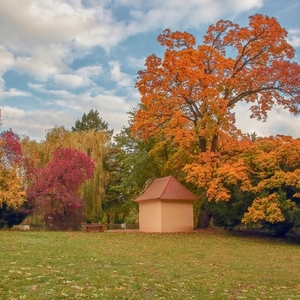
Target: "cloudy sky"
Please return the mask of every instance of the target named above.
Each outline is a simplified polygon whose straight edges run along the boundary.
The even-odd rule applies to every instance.
[[[289,40],[296,50],[295,61],[300,62],[300,0],[294,0],[114,0],[1,0],[0,13],[0,106],[3,124],[3,129],[11,128],[20,135],[27,135],[38,141],[44,139],[46,131],[57,125],[69,128],[85,113],[92,109],[97,109],[102,119],[109,123],[109,127],[117,132],[128,123],[128,113],[139,101],[139,95],[133,84],[138,70],[143,69],[145,58],[153,53],[162,57],[164,49],[156,41],[157,36],[166,28],[194,33],[199,45],[208,26],[220,19],[228,19],[243,25],[247,25],[249,15],[260,13],[276,17],[279,22],[289,33]],[[285,112],[272,111],[266,124],[250,119],[248,109],[241,105],[236,108],[238,126],[246,132],[255,132],[263,136],[273,135],[278,133],[300,137],[300,119],[291,116]]]

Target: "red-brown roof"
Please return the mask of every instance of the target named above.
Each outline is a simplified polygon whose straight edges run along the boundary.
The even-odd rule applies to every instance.
[[[147,185],[145,189],[140,196],[135,199],[137,202],[145,200],[152,200],[156,199],[165,200],[190,200],[194,201],[198,198],[188,190],[178,181],[172,176],[166,176],[168,177],[156,178],[148,180]]]

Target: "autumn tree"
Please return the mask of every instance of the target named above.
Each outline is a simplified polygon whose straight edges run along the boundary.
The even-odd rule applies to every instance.
[[[186,32],[173,32],[167,29],[157,38],[160,44],[167,47],[163,59],[151,54],[146,60],[145,70],[139,71],[136,85],[141,95],[141,101],[139,109],[133,121],[133,132],[135,136],[144,139],[155,136],[162,137],[172,140],[179,148],[190,149],[189,158],[193,161],[185,166],[185,170],[188,179],[203,189],[203,204],[216,200],[212,194],[218,197],[217,201],[227,201],[231,197],[225,192],[216,194],[215,190],[222,189],[222,185],[212,187],[206,178],[213,178],[212,173],[222,165],[222,158],[225,154],[228,157],[236,155],[238,150],[243,150],[247,145],[247,140],[235,126],[235,117],[233,109],[240,102],[250,103],[250,117],[265,121],[268,113],[272,108],[281,108],[289,110],[294,115],[299,114],[300,94],[300,66],[291,60],[295,54],[293,47],[286,41],[287,31],[281,27],[275,18],[257,14],[249,17],[249,23],[248,27],[242,27],[230,21],[220,20],[214,25],[210,25],[204,37],[202,45],[196,46],[195,36]],[[227,165],[234,177],[238,178],[238,173],[233,165]],[[236,143],[242,139],[246,142],[241,147]],[[206,221],[202,228],[208,225]],[[208,195],[209,190],[214,193]]]
[[[95,162],[95,169],[93,177],[85,181],[80,188],[81,197],[85,200],[86,206],[87,220],[93,222],[101,222],[103,214],[102,205],[105,198],[105,193],[109,175],[105,161],[107,161],[107,157],[111,150],[110,136],[107,133],[100,130],[78,131],[72,131],[68,130],[63,126],[56,126],[48,131],[46,136],[46,140],[38,144],[32,141],[26,139],[22,141],[23,148],[25,153],[32,158],[35,167],[41,167],[46,165],[51,161],[54,152],[56,148],[60,147],[76,149],[85,153]]]
[[[11,130],[0,132],[0,227],[8,226],[9,227],[21,223],[26,216],[27,212],[24,204],[25,200],[25,193],[23,176],[22,171],[22,159],[23,159],[21,146],[19,140],[19,136]]]
[[[94,162],[84,153],[75,149],[63,148],[59,147],[54,151],[52,159],[47,166],[32,169],[28,172],[28,176],[31,176],[31,185],[27,190],[27,197],[30,204],[38,214],[42,214],[45,222],[54,229],[78,229],[81,222],[85,220],[85,205],[84,201],[78,194],[78,189],[83,182],[91,178],[94,172]],[[49,224],[49,218],[52,220]]]
[[[272,233],[278,235],[285,235],[290,229],[300,229],[300,139],[294,139],[289,136],[278,135],[274,137],[264,138],[259,138],[255,144],[239,156],[243,159],[244,164],[247,168],[249,183],[247,190],[253,194],[255,198],[245,213],[242,222],[250,224],[258,224]]]
[[[0,138],[1,142],[0,146],[1,156],[1,164],[7,167],[11,167],[16,164],[20,163],[20,162],[22,158],[22,150],[19,136],[10,129],[11,130],[4,131],[0,133]]]

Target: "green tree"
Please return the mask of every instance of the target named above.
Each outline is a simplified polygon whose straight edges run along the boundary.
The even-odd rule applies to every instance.
[[[108,222],[114,222],[116,223],[128,221],[133,222],[137,220],[137,204],[133,201],[138,195],[143,188],[146,181],[152,177],[160,177],[161,175],[160,165],[149,155],[153,142],[138,140],[132,137],[130,127],[123,127],[120,133],[114,137],[114,146],[110,158],[110,180],[106,194],[106,200],[104,204],[104,210]],[[131,220],[127,219],[131,216]]]
[[[72,126],[72,131],[87,131],[91,130],[107,132],[106,133],[111,136],[113,134],[113,130],[109,130],[109,126],[108,123],[101,119],[103,118],[99,116],[99,112],[96,110],[91,109],[88,113],[89,114],[84,113],[81,119],[76,121],[74,126]]]

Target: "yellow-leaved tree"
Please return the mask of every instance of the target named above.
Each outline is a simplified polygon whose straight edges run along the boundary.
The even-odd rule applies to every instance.
[[[291,229],[296,229],[300,227],[300,139],[294,139],[289,136],[278,135],[274,137],[264,138],[260,138],[248,149],[239,157],[243,160],[244,166],[247,170],[248,178],[250,183],[246,189],[254,195],[255,199],[245,214],[242,221],[245,223],[256,223],[262,225],[277,235],[283,235]]]
[[[23,160],[21,148],[19,141],[19,136],[11,130],[0,132],[0,228],[6,226],[10,227],[21,222],[25,218],[26,214],[25,210],[21,208],[26,199],[26,195],[24,187],[23,164]]]

